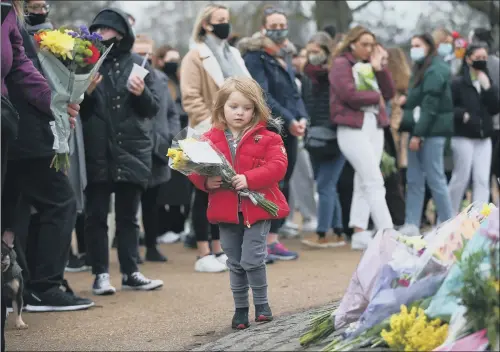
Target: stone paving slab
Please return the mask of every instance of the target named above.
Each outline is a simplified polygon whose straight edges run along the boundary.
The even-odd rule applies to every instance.
[[[251,327],[245,330],[231,333],[213,342],[191,349],[191,351],[320,351],[330,343],[337,336],[343,332],[341,331],[336,332],[317,344],[305,347],[300,346],[299,339],[301,335],[307,331],[310,319],[327,309],[333,309],[337,307],[339,302],[326,306],[276,318],[275,320],[269,323],[261,324],[252,323]],[[359,351],[388,351],[384,348],[374,349],[365,348],[355,350]]]
[[[299,337],[307,330],[309,322],[311,318],[327,308],[331,309],[335,308],[338,304],[332,304],[327,306],[276,318],[272,322],[259,324],[254,323],[246,330],[231,333],[228,335],[210,343],[192,349],[192,351],[306,351],[299,345]],[[321,347],[313,349],[314,350],[322,349]]]

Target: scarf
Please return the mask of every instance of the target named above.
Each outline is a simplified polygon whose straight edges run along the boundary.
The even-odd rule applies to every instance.
[[[304,70],[304,74],[306,74],[309,78],[315,87],[321,83],[324,83],[328,81],[328,79],[329,69],[326,67],[322,65],[313,65],[309,63],[305,65]]]
[[[27,23],[25,23],[25,27],[29,34],[32,36],[40,30],[45,29],[53,29],[53,27],[51,23],[49,22],[44,22],[44,23],[37,25],[35,25],[33,26]]]
[[[204,41],[206,45],[207,45],[214,55],[221,68],[224,78],[227,78],[237,76],[245,76],[244,72],[231,51],[229,44],[225,40],[221,40],[212,35],[206,35]]]

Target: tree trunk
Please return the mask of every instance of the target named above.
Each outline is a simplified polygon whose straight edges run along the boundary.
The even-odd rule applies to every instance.
[[[339,1],[332,0],[328,1],[315,1],[314,13],[318,31],[321,30],[327,25],[333,25],[336,27],[337,33],[345,33],[349,30],[349,26],[353,19],[352,11],[348,5],[347,1]]]

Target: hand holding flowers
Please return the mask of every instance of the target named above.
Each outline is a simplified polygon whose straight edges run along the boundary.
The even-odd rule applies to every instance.
[[[38,46],[38,56],[44,74],[51,89],[51,109],[55,120],[50,124],[54,137],[53,149],[55,150],[55,155],[50,166],[66,172],[69,167],[69,146],[68,142],[71,132],[76,123],[75,119],[79,111],[79,104],[83,99],[83,95],[93,82],[93,90],[98,83],[92,79],[109,51],[101,42],[102,38],[96,33],[90,34],[86,26],[81,26],[77,30],[62,28],[51,30],[40,30],[33,36]]]

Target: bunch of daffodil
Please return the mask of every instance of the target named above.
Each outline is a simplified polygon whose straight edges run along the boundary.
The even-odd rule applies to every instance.
[[[167,152],[167,157],[168,157],[172,159],[172,168],[175,169],[181,169],[182,167],[186,162],[187,161],[182,150],[180,149],[173,148],[169,148]]]
[[[485,217],[488,217],[490,214],[492,210],[491,206],[493,205],[491,204],[486,204],[486,202],[483,206],[481,211],[480,212],[481,215]]]
[[[395,351],[431,351],[442,344],[446,339],[448,332],[448,324],[442,324],[441,319],[436,319],[429,321],[422,308],[412,307],[410,312],[405,305],[401,305],[401,313],[392,315],[390,319],[390,331],[382,330],[381,336],[390,348]]]
[[[75,39],[68,34],[57,30],[52,30],[50,31],[44,31],[44,35],[40,37],[40,41],[39,44],[41,49],[49,52],[56,56],[61,58],[65,60],[68,59],[74,59],[72,54],[74,47],[75,43]]]

